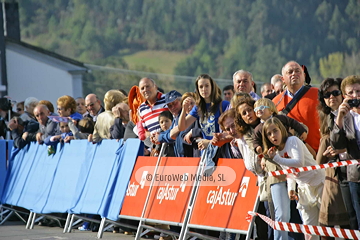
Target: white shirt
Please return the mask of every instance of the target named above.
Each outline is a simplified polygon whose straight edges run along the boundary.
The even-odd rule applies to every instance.
[[[287,169],[291,167],[295,168],[307,166],[318,165],[309,151],[305,145],[299,138],[294,136],[289,136],[286,142],[284,149],[280,151],[277,151],[277,153],[273,159],[276,162],[281,165],[282,168]],[[304,184],[308,184],[311,186],[317,186],[325,180],[325,172],[324,168],[319,170],[314,170],[292,174],[288,174],[288,191],[295,190],[295,181],[300,185]]]

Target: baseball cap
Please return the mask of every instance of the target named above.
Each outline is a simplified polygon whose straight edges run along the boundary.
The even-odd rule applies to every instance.
[[[164,106],[174,101],[178,98],[182,96],[182,94],[181,94],[177,91],[175,90],[171,90],[173,91],[168,92],[165,97],[165,104]]]

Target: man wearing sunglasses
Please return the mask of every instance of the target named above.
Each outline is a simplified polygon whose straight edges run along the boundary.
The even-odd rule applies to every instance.
[[[97,96],[95,94],[91,93],[92,94],[88,94],[85,99],[85,106],[88,112],[88,114],[83,117],[89,117],[93,119],[94,123],[96,122],[97,118],[97,117],[100,113],[104,112],[104,108],[101,105],[101,103]]]
[[[297,102],[293,108],[286,115],[304,124],[308,127],[308,136],[306,142],[317,152],[319,147],[320,139],[320,134],[319,130],[320,128],[317,109],[318,103],[318,89],[312,86]],[[305,82],[305,73],[302,67],[295,61],[291,61],[286,63],[282,69],[282,80],[286,86],[286,90],[282,93],[276,96],[273,100],[276,106],[278,111],[284,110],[290,101],[299,94],[302,88],[305,88],[304,84]]]

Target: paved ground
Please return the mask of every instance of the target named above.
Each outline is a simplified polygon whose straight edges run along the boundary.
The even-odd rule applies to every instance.
[[[71,233],[62,234],[63,229],[58,227],[50,227],[34,226],[33,230],[25,229],[25,224],[22,222],[13,221],[9,221],[0,226],[0,240],[48,240],[69,239],[82,240],[93,239],[97,239],[97,232],[92,232],[75,230]],[[134,239],[134,236],[130,236],[119,233],[115,234],[111,232],[104,232],[102,239],[106,240],[123,239]]]

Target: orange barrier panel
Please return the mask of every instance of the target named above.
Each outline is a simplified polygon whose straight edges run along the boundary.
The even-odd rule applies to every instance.
[[[140,218],[141,216],[151,181],[151,179],[147,180],[148,173],[152,175],[157,161],[157,157],[146,157],[142,156],[138,157],[131,176],[126,193],[122,208],[119,215],[130,216]],[[136,173],[141,174],[141,178],[138,182],[136,178]]]
[[[236,174],[236,180],[231,184],[227,186],[220,186],[221,184],[214,186],[201,182],[199,191],[195,203],[194,209],[192,213],[189,225],[198,225],[219,228],[233,229],[247,231],[250,223],[246,220],[249,211],[253,211],[258,192],[258,188],[256,185],[257,178],[254,174],[247,170],[242,159],[219,159],[217,167],[212,176],[217,177],[223,177],[225,181],[230,168],[234,170]]]
[[[145,218],[148,219],[182,223],[184,219],[190,196],[191,191],[195,180],[200,158],[181,158],[169,157],[167,158],[162,158],[159,167],[152,190],[149,202],[146,209]]]

